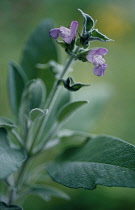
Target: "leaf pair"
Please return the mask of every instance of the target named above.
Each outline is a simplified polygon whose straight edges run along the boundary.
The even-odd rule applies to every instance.
[[[76,44],[79,46],[84,46],[82,47],[87,48],[89,46],[89,42],[92,41],[100,41],[104,42],[109,41],[113,41],[110,39],[105,35],[99,32],[98,29],[94,29],[96,22],[97,21],[94,21],[92,17],[82,11],[83,10],[78,9],[83,17],[84,17],[84,21],[83,25],[82,34],[78,36],[80,36],[77,40]]]

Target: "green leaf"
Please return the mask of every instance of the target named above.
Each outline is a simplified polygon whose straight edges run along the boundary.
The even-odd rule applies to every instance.
[[[43,64],[47,63],[48,61],[53,60],[58,61],[58,57],[57,53],[56,46],[53,39],[49,36],[49,32],[53,27],[52,21],[47,19],[45,20],[43,20],[37,27],[31,35],[25,45],[22,55],[21,61],[21,65],[27,75],[29,80],[37,78],[41,78],[45,82],[48,92],[47,90],[48,94],[50,90],[54,81],[54,78],[50,71],[44,71],[37,68],[36,67],[36,66],[38,63]]]
[[[26,191],[23,193],[22,192],[22,196],[24,194],[24,195],[26,194],[37,195],[46,201],[50,200],[52,196],[53,197],[56,197],[68,200],[70,199],[68,195],[62,191],[56,188],[49,186],[45,186],[38,185],[31,187]]]
[[[6,203],[2,202],[0,202],[0,210],[24,210],[20,207],[18,206],[11,204],[13,205],[7,205]]]
[[[114,41],[103,34],[98,31],[98,29],[94,29],[93,31],[92,29],[91,35],[89,39],[91,41],[98,40],[103,42],[110,41]]]
[[[12,129],[16,127],[16,126],[13,121],[6,117],[0,117],[0,127],[2,127],[6,129]]]
[[[89,132],[93,130],[94,126],[95,126],[99,119],[99,117],[102,118],[104,114],[104,110],[108,107],[108,102],[112,94],[112,88],[108,85],[102,84],[100,84],[95,87],[93,84],[90,88],[86,89],[81,89],[80,91],[73,93],[72,94],[72,100],[87,100],[91,102],[82,107],[79,111],[79,113],[77,112],[72,116],[64,126],[64,127],[72,130]]]
[[[59,142],[57,143],[59,143],[56,150],[60,152],[58,154],[64,151],[65,149],[74,147],[77,146],[75,147],[82,145],[86,140],[87,142],[88,137],[88,134],[84,132],[79,131],[75,131],[66,129],[60,129],[60,131],[58,131],[57,135],[56,139],[57,137],[57,142],[59,139]]]
[[[72,102],[67,104],[62,108],[58,114],[58,118],[57,119],[59,123],[63,121],[63,122],[69,118],[75,111],[83,105],[89,102],[87,101],[74,101],[76,102]]]
[[[45,86],[42,80],[38,79],[37,79],[29,82],[25,88],[25,89],[22,96],[21,102],[19,115],[20,117],[20,122],[22,122],[22,123],[26,120],[28,116],[30,111],[33,109],[38,108],[42,108],[45,102],[46,91]]]
[[[11,62],[9,63],[8,72],[8,86],[9,98],[12,110],[13,110],[14,114],[16,114],[17,116],[18,112],[21,98],[24,87],[27,81],[27,78],[24,72],[21,67],[17,64],[13,63],[15,62]]]
[[[126,187],[135,188],[135,146],[114,137],[102,135],[103,136],[90,136],[88,140],[84,144],[79,147],[66,150],[62,155],[58,157],[57,161],[47,164],[47,171],[53,180],[61,184],[71,188],[81,188],[88,189],[92,190],[96,188],[96,185],[102,185],[110,187]]]
[[[8,139],[7,133],[5,129],[4,128],[0,128],[0,179],[4,179],[5,178],[18,169],[26,158],[26,154],[23,151],[15,149],[12,149],[9,144]]]
[[[75,83],[73,79],[70,77],[69,76],[66,80],[62,79],[59,80],[59,84],[61,82],[63,82],[64,87],[68,90],[71,91],[78,91],[79,89],[83,87],[90,86],[89,84],[77,83]]]
[[[43,110],[38,108],[34,108],[36,109],[32,109],[29,114],[30,120],[34,121],[33,120],[35,119],[46,115],[48,111],[47,109]]]
[[[80,9],[78,9],[84,18],[83,29],[83,34],[84,34],[92,29],[94,25],[94,21],[92,17],[85,13]]]

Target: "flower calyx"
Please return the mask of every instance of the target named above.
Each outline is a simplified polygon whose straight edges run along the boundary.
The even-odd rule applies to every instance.
[[[90,84],[85,84],[81,83],[77,82],[79,83],[74,82],[73,78],[72,77],[68,77],[66,80],[62,79],[61,78],[58,82],[58,85],[62,83],[63,83],[64,87],[68,90],[73,92],[77,91],[81,88],[86,86],[90,86]]]

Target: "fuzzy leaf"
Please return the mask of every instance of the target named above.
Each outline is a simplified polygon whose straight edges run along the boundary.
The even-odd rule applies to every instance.
[[[62,191],[56,188],[50,186],[46,186],[36,185],[37,186],[30,187],[26,192],[22,193],[22,195],[25,194],[37,195],[46,201],[50,200],[52,196],[53,197],[56,197],[65,199],[69,200],[70,199],[68,195]]]
[[[47,109],[45,110],[40,109],[38,108],[34,108],[36,109],[32,109],[29,114],[29,116],[32,121],[38,117],[41,117],[46,115],[48,111]]]
[[[19,106],[20,106],[20,102],[23,90],[25,85],[27,81],[27,78],[24,72],[21,67],[17,64],[13,63],[15,62],[11,62],[9,63],[8,72],[8,86],[9,98],[11,106],[11,107],[13,111],[16,115],[18,114]]]
[[[61,184],[71,188],[81,188],[88,189],[92,190],[96,188],[96,185],[102,185],[112,187],[126,187],[135,188],[135,146],[114,137],[101,135],[103,136],[90,136],[88,140],[84,144],[79,147],[66,150],[61,156],[56,159],[58,160],[47,165],[47,171],[53,180]]]
[[[108,41],[112,41],[114,40],[110,39],[105,35],[99,32],[98,29],[94,29],[93,31],[92,29],[91,35],[89,39],[91,41],[98,40],[104,42]]]
[[[24,152],[20,150],[14,149],[11,148],[8,141],[8,138],[6,130],[4,128],[0,128],[0,179],[4,179],[5,178],[15,171],[20,167],[22,163],[26,158],[26,156]]]
[[[100,84],[96,86],[96,89],[93,84],[90,88],[84,89],[82,88],[81,90],[74,93],[73,91],[72,96],[72,101],[77,100],[87,100],[91,102],[82,107],[79,111],[79,115],[78,112],[75,113],[64,126],[64,127],[72,130],[89,132],[93,130],[94,126],[95,126],[99,119],[99,117],[102,118],[104,114],[104,110],[106,109],[108,105],[108,101],[113,93],[112,90],[111,86],[103,84]]]
[[[43,105],[45,101],[46,91],[44,84],[41,79],[36,79],[38,80],[33,80],[28,83],[23,93],[21,103],[19,116],[20,118],[20,122],[24,123],[25,119],[28,117],[29,113],[32,109],[38,108],[42,108]]]
[[[47,19],[45,20],[43,20],[37,27],[30,36],[28,40],[25,45],[22,55],[21,61],[21,65],[27,75],[29,80],[37,78],[42,78],[45,83],[48,91],[47,92],[48,94],[54,82],[54,78],[51,72],[49,71],[44,71],[40,69],[36,68],[36,66],[38,63],[43,64],[47,63],[51,60],[53,60],[58,61],[58,57],[57,53],[56,46],[53,39],[49,36],[49,32],[52,27],[53,29],[53,25],[51,20]]]
[[[67,104],[62,108],[58,114],[58,118],[57,119],[59,123],[63,121],[63,122],[69,118],[75,111],[83,105],[89,102],[87,101],[74,101],[76,102],[72,102]]]
[[[7,129],[12,129],[16,127],[16,126],[13,121],[6,117],[0,117],[0,127]]]
[[[83,29],[83,34],[84,34],[92,29],[94,25],[94,21],[92,17],[82,11],[83,10],[78,9],[84,18]]]

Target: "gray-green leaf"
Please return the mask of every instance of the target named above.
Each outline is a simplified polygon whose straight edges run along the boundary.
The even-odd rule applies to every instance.
[[[99,32],[98,29],[94,29],[93,31],[92,29],[91,35],[89,39],[90,41],[94,41],[95,40],[104,42],[109,41],[113,41],[113,40],[109,38],[105,35]]]
[[[24,151],[19,150],[15,149],[12,149],[9,144],[8,139],[7,133],[5,129],[4,128],[0,128],[0,179],[4,179],[5,178],[18,169],[26,158],[26,153],[25,155]]]
[[[84,18],[83,29],[83,34],[84,34],[92,29],[94,25],[94,21],[92,17],[85,13],[80,9],[78,9]]]
[[[78,188],[91,189],[89,190],[95,189],[96,185],[102,185],[112,187],[126,187],[135,188],[135,146],[114,137],[106,136],[91,136],[84,144],[79,147],[66,150],[57,160],[56,162],[53,162],[47,165],[47,171],[53,180],[61,184],[71,188]]]
[[[75,111],[83,105],[89,102],[87,101],[74,101],[76,102],[72,102],[67,104],[63,107],[62,108],[58,114],[58,118],[57,119],[59,123],[63,121],[63,122],[69,118]]]
[[[37,63],[44,64],[52,60],[58,61],[58,58],[56,46],[53,39],[49,36],[49,32],[52,27],[53,29],[53,24],[51,20],[45,19],[47,20],[43,20],[37,27],[31,35],[25,45],[22,55],[21,61],[21,65],[23,69],[27,75],[29,80],[37,78],[42,78],[44,81],[46,85],[48,92],[47,90],[48,94],[54,81],[54,79],[52,73],[49,71],[39,70],[41,69],[36,68]]]
[[[25,88],[25,89],[22,96],[20,108],[19,112],[20,122],[24,123],[24,122],[27,118],[28,117],[29,113],[32,109],[38,108],[42,108],[42,105],[43,107],[45,101],[46,91],[45,86],[42,80],[38,79],[37,79],[29,82]]]
[[[18,114],[19,106],[20,106],[20,102],[23,90],[25,85],[27,81],[27,78],[24,72],[21,67],[17,64],[13,63],[15,62],[11,62],[9,63],[8,72],[8,86],[9,98],[11,106],[11,107],[13,111],[16,115]]]
[[[48,111],[47,109],[43,110],[38,108],[34,108],[36,109],[32,109],[29,114],[30,120],[34,121],[33,120],[35,119],[46,115]]]
[[[2,127],[6,129],[12,129],[16,127],[16,126],[13,121],[6,117],[0,117],[0,127]]]
[[[67,194],[60,190],[56,188],[49,186],[45,186],[38,185],[31,187],[26,191],[23,193],[22,194],[22,195],[25,194],[23,195],[28,194],[37,195],[43,199],[47,201],[51,199],[51,197],[56,197],[69,200],[70,198]]]

